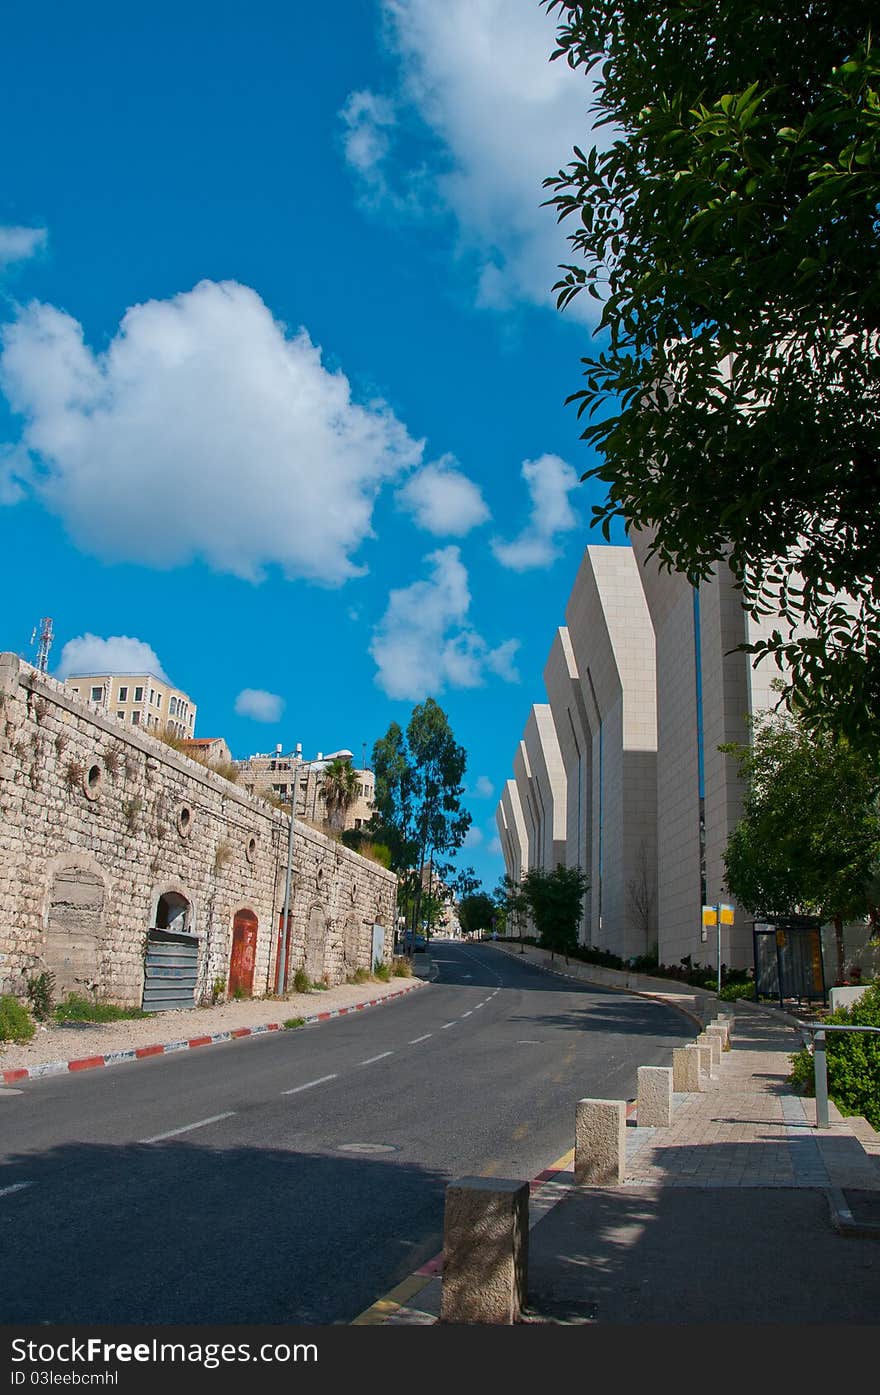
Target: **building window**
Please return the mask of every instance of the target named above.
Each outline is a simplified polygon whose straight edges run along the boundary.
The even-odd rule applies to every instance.
[[[131,721],[133,725],[139,724],[140,718],[140,714],[137,710],[131,713]]]
[[[134,701],[139,702],[143,700],[143,687],[135,687],[134,697]]]
[[[169,712],[171,716],[175,716],[177,711],[177,700],[172,696],[169,701]]]
[[[128,691],[127,686],[120,686],[118,694],[118,701],[123,702],[127,702],[127,697]]]
[[[91,701],[100,701],[102,696],[102,687],[98,686],[93,686],[91,689]]]
[[[161,710],[162,702],[162,694],[157,692],[156,697],[156,703],[157,709]]]
[[[118,710],[116,714],[118,720],[123,721],[125,720],[125,715],[124,711]]]

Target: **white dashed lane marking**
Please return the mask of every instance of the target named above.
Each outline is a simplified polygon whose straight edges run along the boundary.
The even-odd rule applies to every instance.
[[[407,1044],[417,1044],[426,1040],[430,1038],[434,1034],[428,1033],[424,1035],[415,1039],[413,1039]]]
[[[284,1095],[294,1094],[309,1089],[337,1078],[336,1073],[311,1081],[283,1092]]]
[[[227,1112],[182,1126],[151,1137],[139,1140],[142,1144],[149,1144],[165,1140],[209,1125],[223,1120],[234,1115],[236,1111],[227,1111]]]
[[[362,1065],[366,1065],[374,1063],[393,1054],[393,1051],[386,1051],[359,1063]]]
[[[16,1193],[34,1185],[31,1181],[25,1181],[11,1185],[5,1188],[0,1189],[0,1198]]]

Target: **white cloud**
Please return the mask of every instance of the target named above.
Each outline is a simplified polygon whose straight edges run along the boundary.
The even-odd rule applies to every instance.
[[[527,485],[531,504],[529,520],[518,536],[509,542],[494,537],[490,545],[496,560],[505,568],[519,572],[548,566],[560,556],[556,539],[559,534],[568,532],[580,526],[580,522],[569,501],[568,494],[579,485],[579,478],[575,470],[558,456],[546,454],[533,461],[524,461],[521,473]]]
[[[32,303],[3,331],[0,382],[14,410],[26,418],[22,441],[41,465],[33,487],[48,506],[61,516],[77,545],[103,558],[168,568],[201,558],[215,569],[256,581],[268,564],[279,564],[287,575],[335,586],[362,572],[351,556],[371,533],[372,504],[380,487],[422,462],[422,447],[383,403],[356,404],[343,372],[329,372],[304,328],[289,336],[253,290],[239,284],[204,281],[189,292],[129,309],[107,350],[96,355],[85,343],[80,324],[51,305]]]
[[[491,515],[479,487],[454,466],[452,457],[446,456],[425,466],[411,477],[396,495],[399,506],[411,513],[418,527],[437,536],[462,536],[489,519]]]
[[[471,825],[465,836],[463,846],[467,848],[479,847],[484,841],[484,836],[481,830],[475,825]]]
[[[237,715],[251,718],[257,721],[268,723],[274,723],[280,720],[285,704],[282,697],[264,690],[244,689],[236,696],[234,710]]]
[[[446,688],[471,688],[483,685],[486,671],[494,671],[509,681],[517,681],[511,660],[519,641],[508,641],[494,650],[466,621],[471,599],[467,574],[457,547],[449,546],[425,557],[432,570],[429,578],[391,592],[387,609],[374,631],[370,651],[377,665],[376,683],[389,697],[419,701]]]
[[[158,657],[149,644],[136,638],[125,636],[112,636],[104,638],[87,633],[69,641],[64,645],[55,675],[61,680],[79,674],[150,674],[165,681],[169,681]]]
[[[478,256],[478,303],[500,309],[521,300],[549,305],[559,263],[570,260],[566,226],[558,227],[554,210],[540,206],[547,197],[542,180],[572,159],[572,147],[587,142],[592,89],[582,72],[571,70],[563,59],[550,64],[557,19],[531,0],[515,5],[501,0],[382,0],[383,16],[400,64],[399,83],[392,105],[416,110],[439,146],[435,177],[437,193],[457,219],[462,247]],[[348,158],[354,172],[373,194],[388,188],[389,120],[376,127],[375,118],[364,143],[371,158],[366,164],[360,146]],[[388,110],[388,99],[359,91],[348,98],[362,124],[373,109]],[[586,297],[578,297],[571,310],[579,315],[595,314]]]
[[[488,799],[492,797],[494,793],[494,786],[487,776],[481,774],[475,783],[473,792],[475,797],[482,799]]]
[[[29,259],[46,245],[48,236],[47,229],[43,227],[33,227],[0,225],[0,270],[16,262]]]

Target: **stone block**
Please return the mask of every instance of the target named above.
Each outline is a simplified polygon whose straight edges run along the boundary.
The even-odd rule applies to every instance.
[[[720,1051],[730,1051],[729,1036],[727,1025],[716,1022],[709,1025],[706,1030],[709,1035],[717,1038],[720,1044]]]
[[[721,1055],[721,1041],[717,1034],[710,1033],[707,1029],[698,1036],[697,1041],[698,1045],[710,1048],[712,1067],[714,1068],[720,1065]]]
[[[637,1105],[637,1121],[639,1127],[670,1127],[672,1118],[673,1070],[668,1067],[643,1066],[638,1068]]]
[[[696,1043],[684,1049],[697,1052],[699,1063],[700,1075],[709,1077],[712,1073],[712,1057],[711,1048],[706,1044],[701,1044],[698,1039]]]
[[[440,1321],[445,1323],[510,1324],[517,1322],[526,1299],[527,1273],[529,1183],[521,1181],[480,1177],[463,1177],[446,1188]]]
[[[576,1112],[574,1177],[577,1184],[584,1185],[617,1185],[622,1182],[625,1171],[626,1106],[624,1101],[586,1098],[577,1103]]]
[[[699,1048],[689,1045],[683,1048],[677,1048],[673,1050],[673,1090],[680,1093],[693,1093],[700,1092],[702,1088],[700,1067]]]

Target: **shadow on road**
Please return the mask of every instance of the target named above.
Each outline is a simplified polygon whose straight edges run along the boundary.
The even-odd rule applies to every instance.
[[[256,1148],[219,1148],[172,1140],[164,1144],[115,1146],[67,1144],[38,1157],[18,1155],[0,1169],[0,1190],[25,1181],[31,1185],[0,1200],[0,1237],[5,1260],[0,1269],[0,1323],[301,1323],[347,1322],[440,1248],[446,1176],[371,1156],[322,1155]]]

